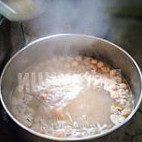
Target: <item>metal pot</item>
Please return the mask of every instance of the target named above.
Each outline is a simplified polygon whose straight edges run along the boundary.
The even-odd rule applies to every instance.
[[[137,110],[140,104],[142,97],[142,79],[141,72],[137,64],[134,60],[128,53],[118,46],[110,42],[96,37],[84,35],[74,34],[63,34],[59,35],[55,35],[42,38],[35,41],[31,43],[14,55],[7,64],[4,69],[1,78],[0,86],[1,88],[1,99],[3,106],[8,114],[23,130],[25,138],[35,139],[32,141],[46,141],[47,139],[58,140],[82,140],[96,138],[101,137],[117,129],[122,126],[131,119]],[[41,134],[30,129],[26,127],[17,120],[12,114],[10,110],[9,97],[12,93],[16,86],[17,82],[17,74],[23,72],[27,67],[40,61],[47,60],[54,56],[62,56],[65,55],[80,55],[93,56],[97,58],[105,61],[111,65],[115,68],[120,69],[123,75],[126,79],[130,86],[132,91],[134,103],[134,108],[130,115],[126,119],[124,122],[119,125],[114,127],[111,129],[100,134],[83,138],[57,138],[46,135]]]

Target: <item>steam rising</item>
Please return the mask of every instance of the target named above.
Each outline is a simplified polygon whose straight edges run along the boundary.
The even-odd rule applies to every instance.
[[[108,19],[109,17],[107,13],[106,12],[106,7],[108,7],[107,1],[89,0],[50,0],[46,1],[46,12],[41,16],[40,17],[25,23],[25,29],[29,36],[38,37],[60,33],[81,33],[94,35],[94,34],[98,36],[102,36],[107,34],[109,27]]]

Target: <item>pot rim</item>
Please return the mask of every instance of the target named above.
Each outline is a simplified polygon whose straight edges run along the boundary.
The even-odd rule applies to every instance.
[[[7,113],[14,122],[20,126],[20,127],[29,132],[32,134],[45,139],[49,139],[59,141],[71,141],[84,140],[95,139],[106,135],[114,131],[122,126],[131,119],[136,112],[140,105],[142,98],[142,74],[140,69],[138,65],[134,59],[133,59],[129,53],[128,53],[123,49],[117,45],[111,42],[101,38],[94,36],[83,34],[64,33],[63,33],[62,34],[58,34],[42,37],[33,41],[20,50],[14,55],[12,56],[5,66],[2,72],[0,80],[0,98],[3,106]],[[18,55],[31,46],[39,42],[57,37],[63,37],[66,36],[74,36],[87,38],[96,39],[102,42],[104,42],[110,45],[116,46],[114,47],[118,49],[122,52],[127,56],[129,57],[136,67],[138,71],[138,73],[140,77],[141,88],[140,95],[139,99],[135,107],[129,116],[119,125],[117,125],[112,128],[108,130],[103,131],[102,133],[91,136],[89,136],[81,138],[60,138],[47,135],[46,134],[42,134],[31,129],[25,126],[15,118],[9,110],[4,101],[2,95],[2,83],[3,77],[5,73],[5,72],[10,64]]]

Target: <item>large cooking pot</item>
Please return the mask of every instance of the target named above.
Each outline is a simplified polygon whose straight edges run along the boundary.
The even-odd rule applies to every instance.
[[[27,137],[36,141],[44,141],[48,139],[57,140],[79,140],[90,139],[94,138],[101,137],[117,129],[122,126],[131,119],[137,110],[140,104],[142,97],[142,79],[141,72],[137,64],[134,60],[128,53],[118,46],[110,42],[96,37],[84,35],[74,34],[63,34],[59,35],[55,35],[42,38],[35,41],[31,43],[14,55],[7,64],[4,69],[1,78],[0,87],[2,104],[9,116],[22,128],[24,133],[24,137]],[[61,56],[64,55],[80,55],[93,56],[99,59],[104,60],[110,64],[115,68],[120,69],[130,86],[132,91],[134,103],[134,108],[130,115],[126,119],[124,122],[119,125],[114,127],[111,129],[100,134],[83,138],[57,138],[42,134],[34,131],[26,127],[17,120],[12,114],[10,110],[9,97],[11,95],[17,84],[17,74],[22,72],[29,66],[38,62],[46,60],[54,56]]]

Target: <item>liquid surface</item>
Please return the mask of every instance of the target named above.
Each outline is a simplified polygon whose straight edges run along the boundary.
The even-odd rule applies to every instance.
[[[111,123],[111,122],[108,116],[110,116],[111,112],[110,110],[110,106],[113,104],[113,100],[109,97],[109,93],[107,91],[100,89],[95,88],[91,89],[92,88],[86,88],[88,89],[83,89],[81,93],[76,98],[69,102],[69,103],[65,108],[65,112],[68,112],[72,118],[72,120],[77,122],[77,123],[81,125],[82,124],[81,119],[87,118],[86,119],[86,123],[88,123],[93,124],[97,122],[98,123],[102,125],[105,123],[107,124]],[[103,117],[101,120],[100,118],[103,116]],[[103,96],[103,100],[102,98]]]
[[[51,59],[50,61],[46,61],[33,66],[26,70],[30,74],[24,74],[24,76],[19,78],[19,83],[15,91],[10,99],[11,106],[13,115],[23,124],[28,127],[38,132],[49,135],[57,137],[84,137],[97,134],[102,132],[105,130],[110,129],[116,125],[118,125],[125,120],[130,113],[132,106],[132,101],[129,86],[119,73],[106,64],[93,58],[78,56],[76,57],[63,57],[56,59]]]

